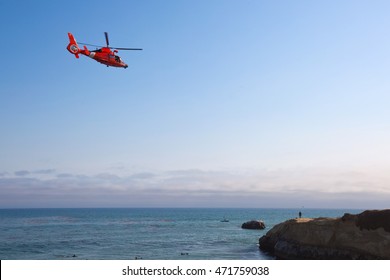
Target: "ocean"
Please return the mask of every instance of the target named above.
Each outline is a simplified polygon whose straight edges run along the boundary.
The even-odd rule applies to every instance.
[[[345,213],[359,213],[363,210],[348,209],[219,209],[153,208],[144,209],[138,208],[100,208],[92,209],[83,208],[79,209],[0,209],[0,260],[57,260],[61,259],[96,260],[132,260],[136,259],[155,260],[244,260],[273,259],[258,249],[258,239],[275,225],[288,219],[296,218],[300,210],[303,217],[340,217]],[[266,226],[265,230],[249,230],[241,229],[241,224],[252,219],[263,220]],[[222,222],[225,218],[229,222]]]

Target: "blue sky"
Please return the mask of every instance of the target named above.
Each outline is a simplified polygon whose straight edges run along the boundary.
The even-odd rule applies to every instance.
[[[0,1],[0,21],[2,60],[0,103],[0,207],[324,207],[383,208],[390,206],[390,110],[389,55],[390,5],[389,1],[259,1],[239,0],[187,1],[98,1],[72,3],[68,1]],[[65,49],[68,42],[67,32],[72,32],[78,41],[104,45],[104,31],[109,32],[111,46],[144,48],[142,52],[118,52],[130,68],[124,69],[108,68],[86,57],[75,58]]]

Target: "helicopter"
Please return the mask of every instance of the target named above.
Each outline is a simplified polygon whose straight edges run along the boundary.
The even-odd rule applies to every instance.
[[[118,67],[127,69],[128,65],[117,55],[118,50],[143,50],[139,48],[118,48],[110,47],[109,44],[108,33],[104,32],[105,37],[106,41],[106,46],[101,46],[93,45],[85,43],[79,43],[84,45],[84,48],[82,49],[79,47],[77,42],[72,33],[68,33],[69,41],[70,41],[67,47],[67,49],[70,53],[74,54],[76,58],[79,58],[79,54],[87,56],[107,66]],[[86,46],[97,47],[99,49],[93,50],[88,50]]]

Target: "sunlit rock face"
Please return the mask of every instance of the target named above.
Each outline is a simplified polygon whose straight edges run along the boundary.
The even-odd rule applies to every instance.
[[[390,259],[390,209],[388,210],[371,210],[365,211],[357,215],[346,214],[341,218],[304,218],[288,220],[273,227],[267,234],[260,238],[259,243],[260,249],[268,252],[277,258],[284,259]]]

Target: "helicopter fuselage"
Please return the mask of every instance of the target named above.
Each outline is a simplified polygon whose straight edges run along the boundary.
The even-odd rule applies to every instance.
[[[120,67],[127,68],[128,66],[127,64],[123,62],[121,58],[117,55],[116,56],[117,51],[116,50],[112,51],[108,48],[102,47],[104,48],[94,50],[92,51],[88,50],[84,45],[84,49],[80,50],[80,53],[93,59],[99,62],[108,66],[116,67]]]

